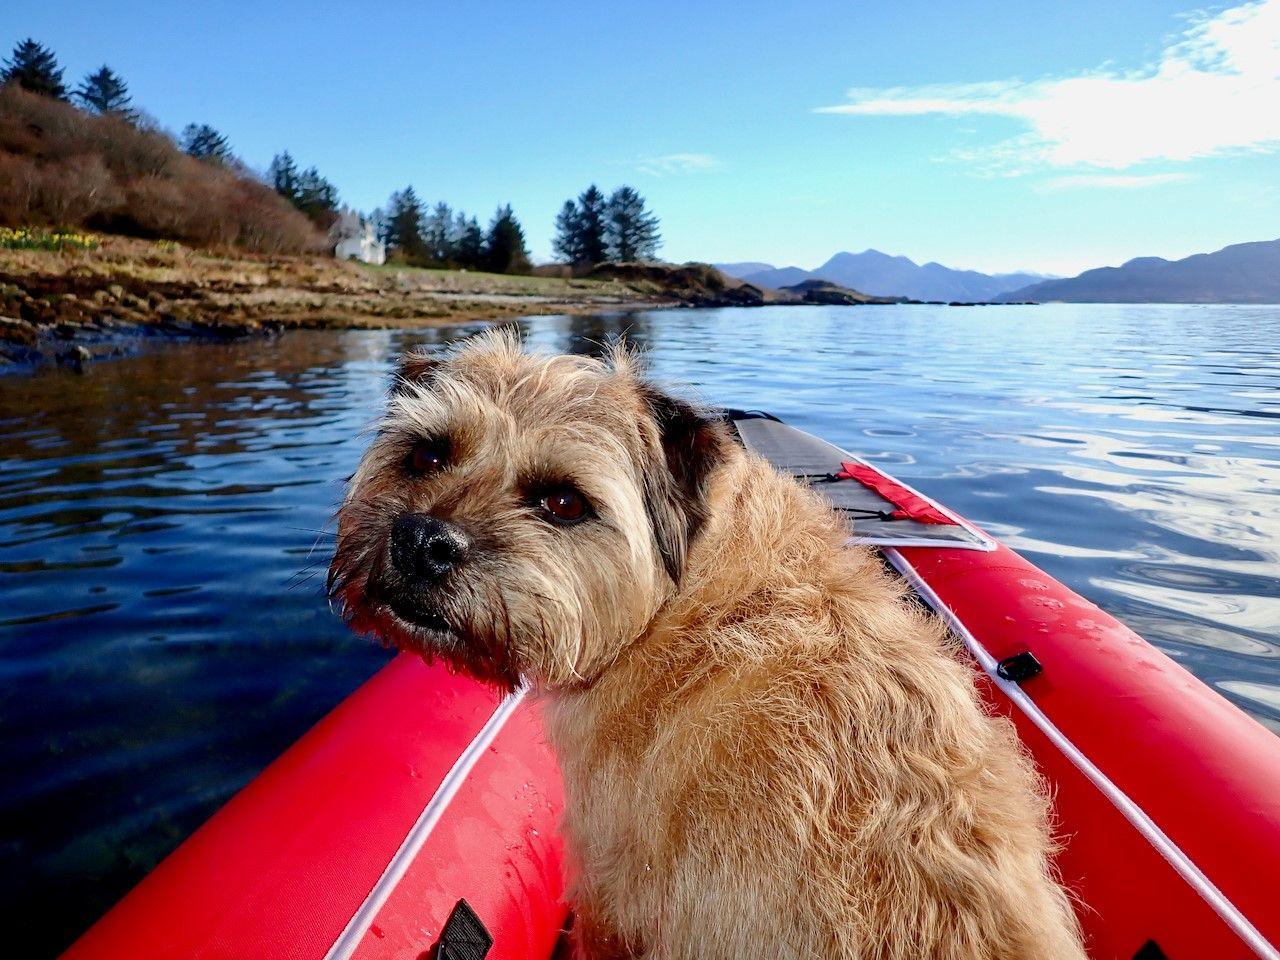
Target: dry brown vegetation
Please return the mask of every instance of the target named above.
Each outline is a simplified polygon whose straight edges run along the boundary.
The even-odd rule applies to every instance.
[[[237,246],[254,251],[272,253],[318,250],[324,239],[304,215],[265,185],[234,168],[188,157],[165,132],[110,115],[93,115],[58,100],[29,93],[12,83],[0,87],[0,225],[25,226],[81,227],[142,237],[167,238],[204,246]]]

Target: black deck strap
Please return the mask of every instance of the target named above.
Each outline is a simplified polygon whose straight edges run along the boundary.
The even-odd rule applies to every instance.
[[[744,410],[733,408],[721,408],[721,416],[726,420],[730,421],[756,419],[765,419],[780,423],[784,422],[777,417],[767,412],[758,410]]]
[[[1043,667],[1036,657],[1029,651],[1025,651],[1003,659],[997,664],[997,673],[1000,678],[1020,684],[1042,673]]]
[[[493,945],[493,939],[475,912],[464,899],[459,899],[445,924],[432,956],[436,960],[483,960]]]
[[[1134,955],[1133,960],[1168,960],[1167,956],[1154,940],[1148,940]]]

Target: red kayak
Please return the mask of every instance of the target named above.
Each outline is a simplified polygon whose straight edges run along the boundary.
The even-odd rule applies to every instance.
[[[1280,739],[1108,615],[957,515],[848,453],[762,414],[729,414],[741,442],[823,493],[852,520],[855,541],[872,545],[948,623],[973,657],[980,689],[993,710],[1010,716],[1043,775],[1052,783],[1062,844],[1057,867],[1075,897],[1091,957],[1130,960],[1280,959]],[[537,704],[517,694],[502,699],[488,688],[402,655],[361,687],[219,811],[70,949],[69,958],[187,958],[337,960],[341,958],[551,958],[567,918],[557,824],[562,800],[556,762],[543,737]]]

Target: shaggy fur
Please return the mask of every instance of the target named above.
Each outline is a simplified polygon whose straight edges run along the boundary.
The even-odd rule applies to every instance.
[[[443,362],[411,355],[401,368],[379,435],[353,479],[341,514],[332,583],[354,626],[508,687],[530,679],[546,697],[549,733],[560,757],[567,797],[564,830],[577,869],[572,888],[579,955],[592,958],[841,958],[845,960],[1079,960],[1084,956],[1072,910],[1050,873],[1046,799],[1009,725],[979,708],[970,669],[955,658],[939,623],[921,611],[870,550],[846,547],[847,528],[820,498],[732,443],[720,422],[646,384],[625,352],[609,360],[523,354],[513,338],[493,334],[468,343]],[[430,513],[458,526],[473,546],[467,560],[437,587],[407,583],[388,560],[389,526],[404,512]],[[557,527],[538,511],[538,493],[570,484],[587,496],[594,515],[574,527]],[[449,462],[430,476],[407,475],[405,458],[421,438],[448,438]]]

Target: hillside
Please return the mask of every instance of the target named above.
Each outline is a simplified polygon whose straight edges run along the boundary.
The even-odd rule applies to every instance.
[[[54,98],[33,94],[12,83],[0,86],[0,226],[43,226],[81,228],[147,238],[163,238],[196,245],[231,245],[263,253],[304,252],[321,248],[325,238],[304,215],[271,189],[231,163],[198,160],[182,152],[166,132],[116,116],[91,114]]]
[[[720,264],[721,269],[753,285],[775,289],[794,285],[808,279],[819,279],[856,289],[870,295],[933,301],[989,301],[1004,293],[1044,279],[1043,275],[1020,273],[990,275],[970,270],[957,270],[932,262],[921,265],[904,256],[892,256],[873,249],[858,253],[841,252],[834,255],[825,263],[810,272],[797,267],[773,268],[752,273],[734,273],[735,264]]]
[[[1003,295],[1000,299],[1006,301],[1023,300],[1081,302],[1258,303],[1280,303],[1280,239],[1231,245],[1213,253],[1199,254],[1175,261],[1154,257],[1135,258],[1120,266],[1089,270],[1076,277],[1036,283]]]

